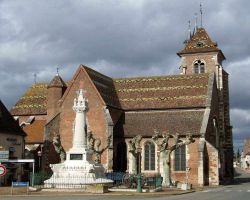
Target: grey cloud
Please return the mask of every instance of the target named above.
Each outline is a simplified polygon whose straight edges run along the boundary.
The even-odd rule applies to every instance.
[[[194,13],[199,13],[199,7],[200,1],[196,0],[189,1],[177,0],[128,0],[124,1],[108,0],[103,1],[97,0],[90,1],[84,0],[67,1],[67,0],[42,1],[26,0],[22,1],[16,0],[5,0],[0,2],[0,77],[1,81],[0,92],[0,97],[9,109],[33,81],[33,74],[38,73],[38,81],[48,81],[55,75],[56,67],[60,67],[60,74],[64,79],[69,80],[80,63],[85,64],[112,77],[148,75],[158,75],[174,73],[178,73],[179,59],[176,54],[183,46],[183,42],[187,35],[187,23],[189,19],[194,26]],[[218,1],[212,0],[204,2],[203,17],[204,26],[212,38],[217,42],[227,58],[224,67],[230,73],[231,105],[233,109],[249,109],[248,100],[250,96],[247,86],[250,78],[241,78],[250,76],[247,59],[249,55],[250,44],[249,37],[250,27],[245,24],[250,17],[249,8],[249,1],[243,0],[224,0]],[[237,118],[231,117],[236,131],[240,129],[240,122]],[[246,136],[245,130],[236,134]],[[243,88],[244,94],[237,88]],[[245,123],[243,127],[249,127]],[[233,117],[236,112],[232,112]]]

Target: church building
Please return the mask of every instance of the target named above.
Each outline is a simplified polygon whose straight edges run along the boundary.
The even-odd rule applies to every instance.
[[[120,171],[134,173],[140,172],[146,175],[150,175],[164,172],[162,162],[159,156],[159,145],[152,137],[155,133],[177,135],[182,139],[191,136],[193,140],[191,144],[184,145],[172,152],[170,165],[171,169],[171,177],[173,181],[185,182],[188,174],[188,182],[196,186],[217,185],[233,178],[233,152],[232,129],[230,124],[228,74],[222,67],[222,63],[225,58],[223,53],[209,36],[203,27],[199,27],[195,32],[185,43],[184,48],[177,53],[181,60],[180,75],[156,76],[125,78],[111,78],[81,64],[70,81],[65,81],[57,74],[50,83],[34,83],[17,102],[11,110],[12,115],[19,118],[19,123],[26,122],[31,116],[33,121],[26,125],[27,135],[32,134],[42,135],[44,139],[42,150],[42,162],[43,170],[49,170],[49,164],[56,163],[64,160],[65,151],[71,149],[75,113],[72,109],[77,90],[83,89],[88,100],[87,125],[86,127],[89,147],[94,151],[93,159],[103,164],[107,172]],[[136,143],[137,152],[136,169],[133,163],[133,157],[131,149],[131,145],[137,138],[141,138]],[[174,138],[170,138],[170,143],[174,143]]]

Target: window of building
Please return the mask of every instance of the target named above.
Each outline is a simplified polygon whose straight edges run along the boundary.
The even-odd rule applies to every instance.
[[[145,146],[144,151],[144,170],[155,170],[155,147],[154,143],[150,142],[146,142],[144,148]]]
[[[205,73],[205,63],[200,60],[196,60],[198,61],[195,61],[194,66],[194,73],[197,74],[201,73]]]
[[[186,145],[184,145],[179,148],[175,150],[175,171],[186,171]]]

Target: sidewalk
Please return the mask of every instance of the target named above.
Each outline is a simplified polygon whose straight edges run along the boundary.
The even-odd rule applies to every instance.
[[[62,196],[69,195],[109,195],[126,196],[145,195],[145,196],[163,195],[181,195],[197,191],[195,190],[190,190],[184,191],[179,189],[173,188],[164,188],[162,191],[158,192],[148,192],[144,193],[130,192],[111,192],[100,194],[96,194],[84,192],[74,191],[69,191],[65,192],[65,189],[61,191],[40,191],[42,190],[36,191],[30,191],[28,195],[33,196],[59,196],[64,195]],[[11,187],[0,187],[0,196],[11,196]],[[26,188],[14,188],[13,193],[13,195],[18,195],[18,196],[22,195],[26,196],[27,195]]]

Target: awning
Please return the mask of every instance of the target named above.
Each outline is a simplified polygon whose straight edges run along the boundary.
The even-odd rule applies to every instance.
[[[31,145],[25,145],[25,149],[27,149],[29,151],[33,151],[37,150],[37,148],[41,145],[39,144],[35,144]]]

